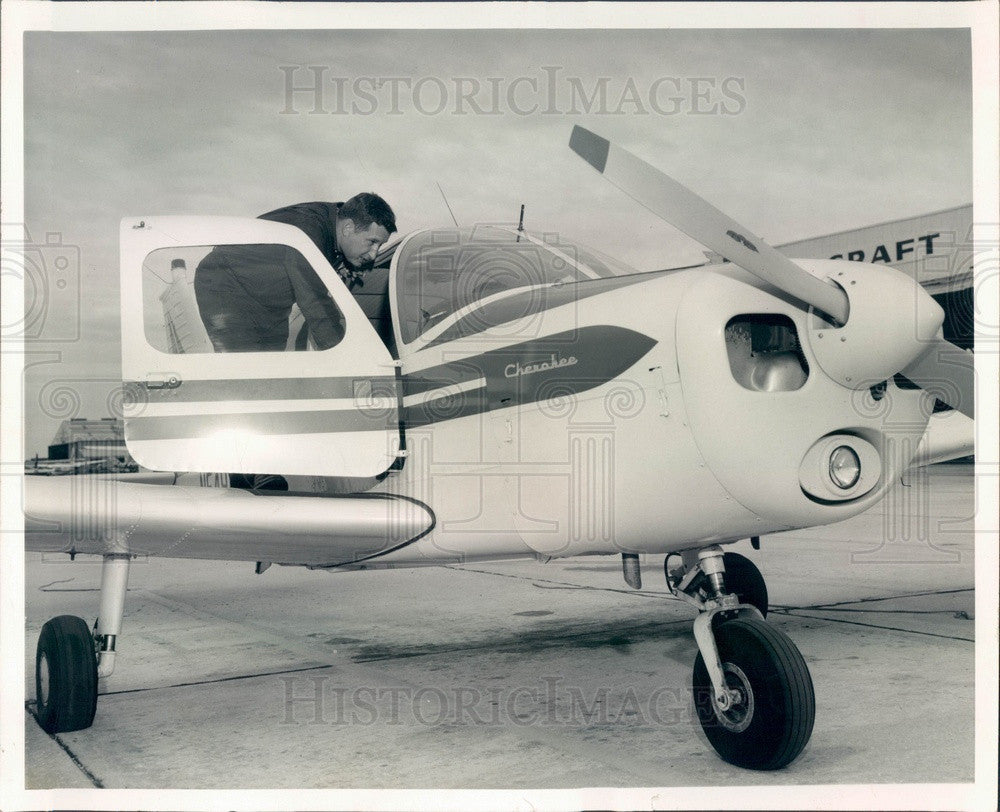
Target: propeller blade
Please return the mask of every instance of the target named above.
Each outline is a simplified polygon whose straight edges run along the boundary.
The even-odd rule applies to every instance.
[[[914,361],[901,371],[904,376],[953,408],[970,418],[974,418],[974,356],[972,352],[963,349],[943,339],[939,338],[930,344],[929,348]]]
[[[841,289],[809,273],[690,190],[630,152],[577,125],[572,131],[569,147],[633,199],[695,240],[781,290],[830,316],[839,324],[846,323],[849,311],[848,297]]]

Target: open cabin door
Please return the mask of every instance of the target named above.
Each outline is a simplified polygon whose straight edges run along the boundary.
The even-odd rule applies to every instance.
[[[142,466],[163,471],[265,473],[368,478],[385,472],[396,462],[399,445],[399,382],[393,359],[347,288],[307,234],[290,225],[258,219],[166,216],[123,219],[120,230],[122,335],[125,440],[130,452]],[[246,335],[260,328],[267,337],[257,344],[220,339],[219,328],[237,324]],[[221,276],[200,275],[199,288],[205,310],[200,310],[193,281],[201,263],[227,269]],[[290,306],[289,326],[273,315],[287,299]],[[213,316],[207,303],[218,304],[227,301],[231,312]],[[310,319],[305,319],[292,299],[309,301]],[[214,322],[210,339],[204,319]],[[213,289],[204,293],[209,278]]]

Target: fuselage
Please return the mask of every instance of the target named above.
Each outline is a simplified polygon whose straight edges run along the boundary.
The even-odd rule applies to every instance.
[[[160,485],[130,484],[98,501],[105,505],[93,528],[74,526],[76,496],[49,485],[36,487],[39,525],[28,524],[35,549],[97,552],[131,550],[154,555],[252,560],[342,568],[401,566],[532,556],[671,552],[846,519],[874,505],[913,457],[934,405],[926,393],[894,382],[896,337],[879,348],[870,328],[849,330],[879,315],[855,296],[851,321],[841,330],[733,264],[641,273],[581,246],[502,228],[416,232],[386,254],[360,307],[303,236],[287,225],[230,219],[125,219],[123,229],[123,370],[135,399],[125,402],[126,441],[138,461],[152,469],[183,473],[164,482],[218,486],[217,472],[281,475],[289,490],[283,496],[196,488],[167,496]],[[348,319],[344,342],[322,352],[222,353],[156,344],[148,322],[160,305],[139,280],[158,277],[151,256],[172,264],[182,247],[261,240],[288,241],[315,265]],[[895,272],[858,263],[801,260],[816,276],[833,275],[860,293]],[[887,335],[908,330],[897,312],[908,304],[890,285],[883,297]],[[170,307],[183,305],[180,287]]]
[[[641,274],[596,276],[553,284],[515,285],[460,307],[423,333],[406,327],[401,279],[413,257],[405,239],[393,258],[389,284],[402,385],[406,463],[371,489],[416,498],[434,507],[436,528],[417,542],[365,564],[371,566],[524,555],[559,556],[629,552],[662,553],[845,519],[872,506],[907,465],[922,435],[933,403],[920,390],[902,389],[890,378],[861,388],[847,388],[825,373],[806,336],[816,332],[815,315],[732,264]],[[831,449],[844,442],[858,446],[865,471],[856,486],[840,491],[819,480]],[[492,257],[494,267],[505,267],[500,254]]]

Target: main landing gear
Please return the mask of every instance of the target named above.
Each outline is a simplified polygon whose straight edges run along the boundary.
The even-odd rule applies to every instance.
[[[49,733],[69,732],[90,727],[95,717],[98,692],[98,679],[109,676],[113,671],[117,636],[120,632],[128,575],[130,556],[126,554],[109,554],[104,556],[101,587],[100,613],[93,632],[82,618],[66,615],[52,618],[43,625],[36,650],[36,717],[42,728]]]
[[[672,592],[701,610],[694,622],[694,634],[699,648],[694,667],[692,684],[696,711],[707,739],[726,762],[745,768],[774,771],[795,760],[810,738],[815,714],[815,700],[811,678],[805,661],[793,642],[781,631],[766,623],[767,590],[758,568],[748,559],[715,546],[682,553],[680,566],[671,569],[672,556],[665,561],[667,583]]]

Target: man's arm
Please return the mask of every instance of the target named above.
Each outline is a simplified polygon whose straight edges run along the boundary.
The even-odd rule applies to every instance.
[[[285,269],[292,286],[295,300],[304,318],[317,349],[324,350],[334,346],[341,341],[344,335],[345,325],[343,315],[330,295],[322,281],[308,262],[295,249],[290,249],[285,252]]]

